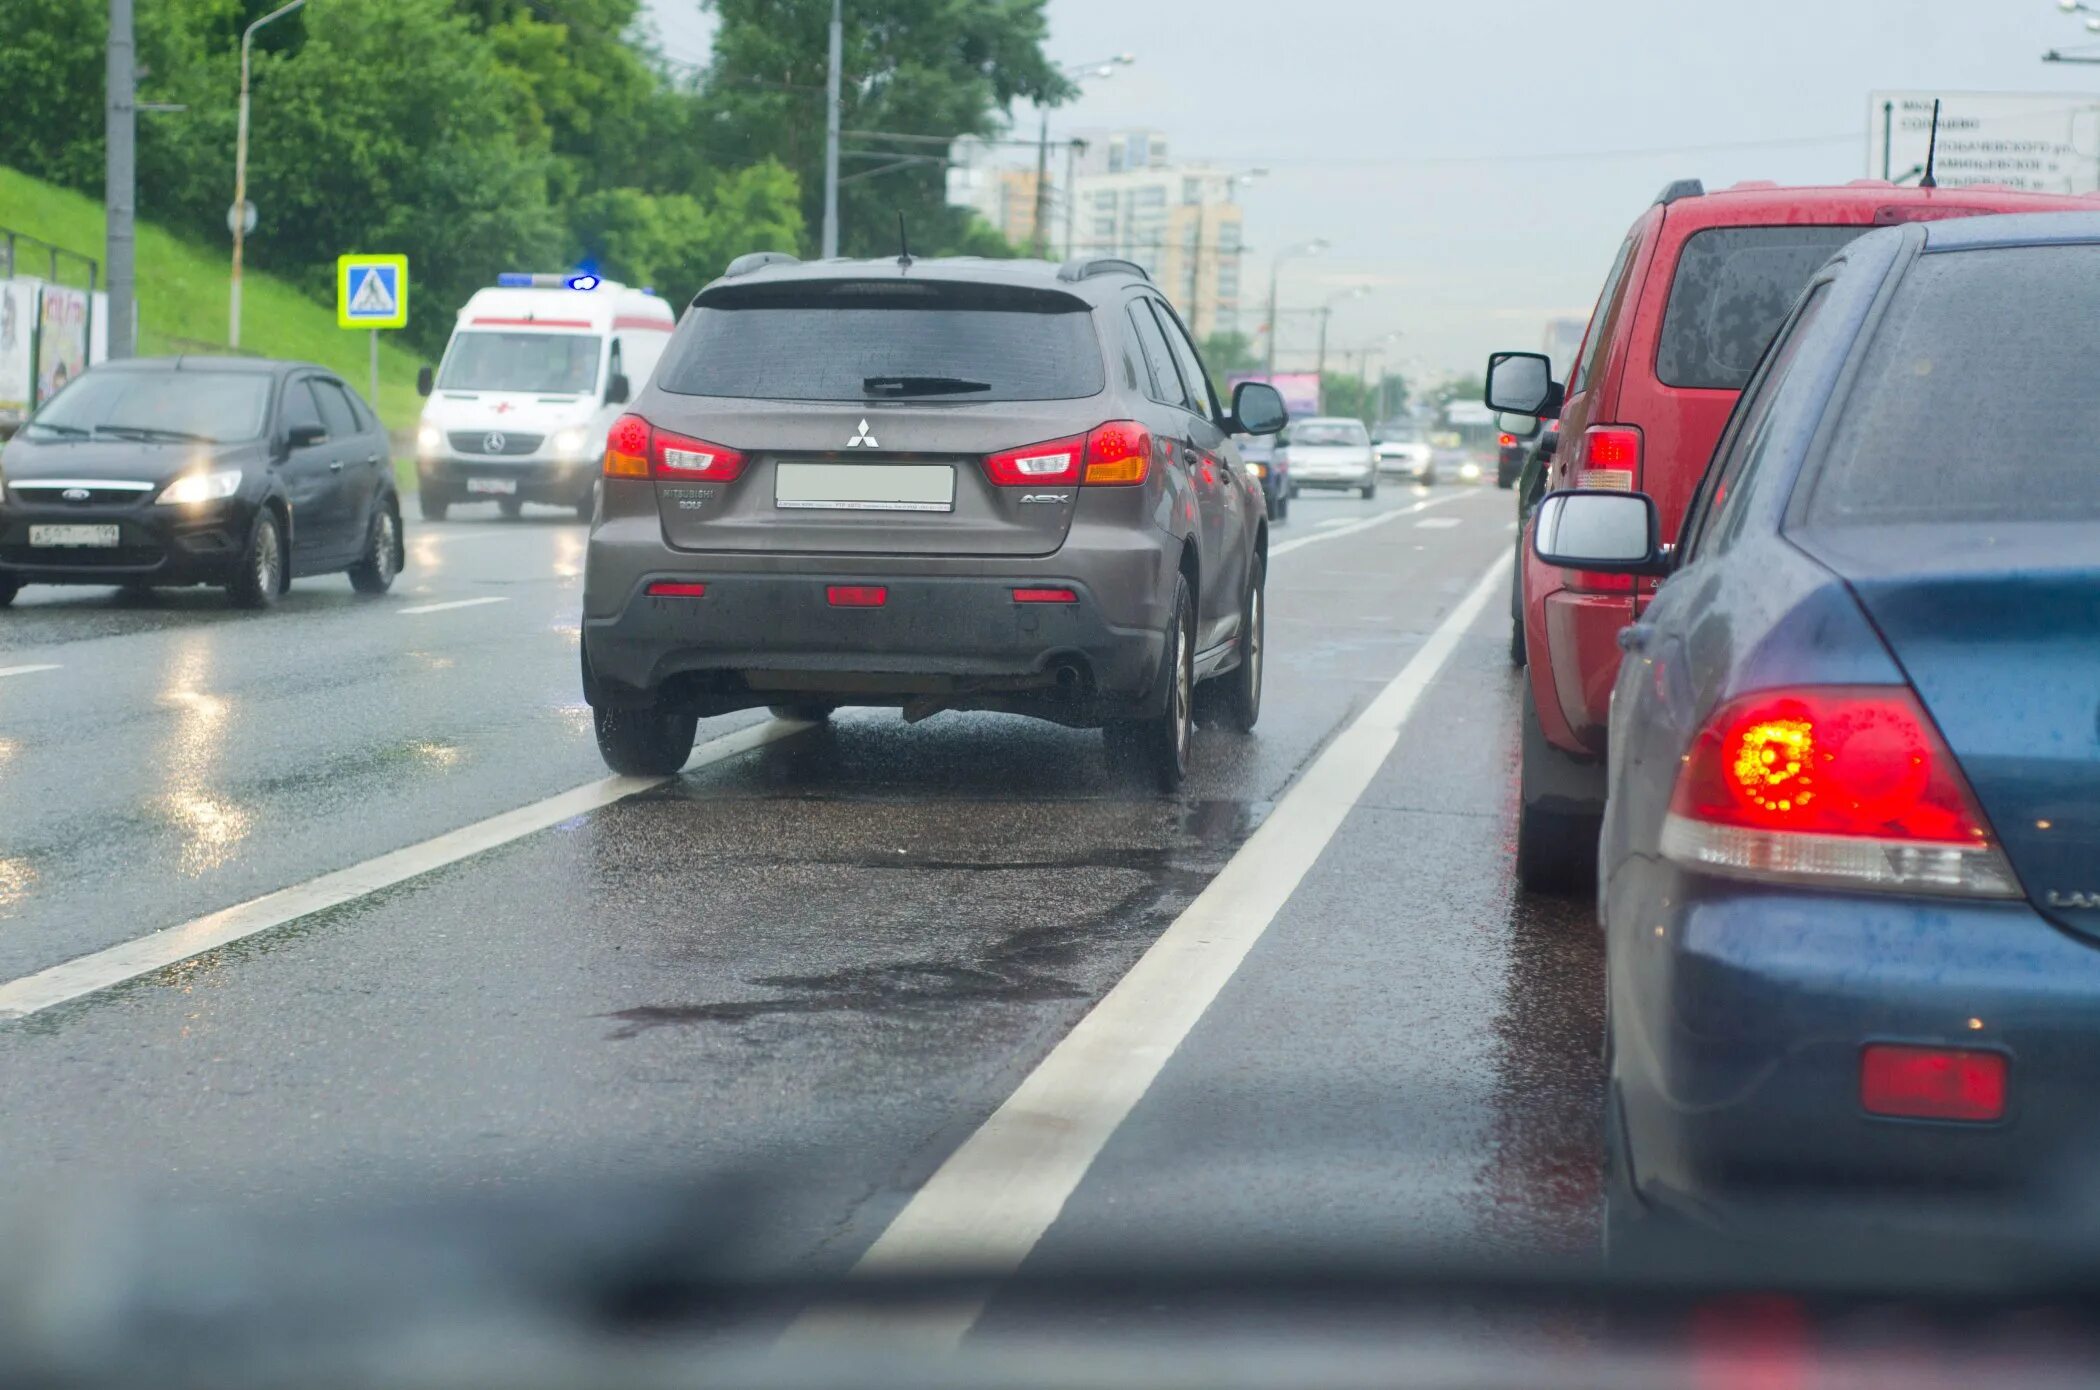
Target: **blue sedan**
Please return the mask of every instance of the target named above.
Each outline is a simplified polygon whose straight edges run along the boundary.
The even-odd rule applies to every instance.
[[[1671,552],[1658,546],[1655,507],[1640,493],[1563,492],[1543,501],[1534,544],[1547,564],[1665,578],[1634,627],[1613,698],[1600,898],[1608,951],[1607,1248],[1617,1254],[1712,1245],[1712,1235],[1906,1242],[1979,1234],[2040,1239],[2090,1202],[2100,1121],[2100,390],[2100,217],[2067,213],[1893,226],[1850,243],[1804,291],[1742,396]]]

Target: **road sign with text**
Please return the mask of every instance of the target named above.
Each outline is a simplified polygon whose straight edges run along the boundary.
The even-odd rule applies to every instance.
[[[349,254],[337,259],[338,325],[347,328],[387,329],[403,327],[407,320],[408,270],[407,257],[399,255]]]

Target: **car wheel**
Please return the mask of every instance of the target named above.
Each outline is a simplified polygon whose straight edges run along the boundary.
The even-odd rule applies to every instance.
[[[1560,765],[1576,761],[1547,741],[1541,726],[1528,677],[1523,695],[1519,814],[1517,840],[1517,879],[1524,890],[1536,893],[1573,894],[1595,889],[1596,860],[1602,815],[1545,806],[1543,789]]]
[[[383,505],[373,517],[363,555],[347,572],[352,587],[359,593],[377,595],[387,592],[400,570],[403,558],[403,545],[399,515],[391,505]]]
[[[11,605],[22,587],[20,582],[10,577],[0,578],[0,609]]]
[[[523,500],[516,496],[507,496],[498,499],[499,510],[502,516],[514,519],[522,515]]]
[[[1260,715],[1265,651],[1265,559],[1255,556],[1241,615],[1242,657],[1239,665],[1225,677],[1226,697],[1223,703],[1227,722],[1234,731],[1244,735],[1252,732]]]
[[[1367,501],[1376,497],[1378,489],[1376,479],[1363,485],[1359,489],[1361,497]]]
[[[585,524],[591,523],[594,517],[596,504],[596,494],[594,490],[577,501],[575,508],[578,519]]]
[[[1178,789],[1185,777],[1194,722],[1193,605],[1186,578],[1177,575],[1173,611],[1162,660],[1162,676],[1167,686],[1165,709],[1150,719],[1117,722],[1106,727],[1105,736],[1112,762],[1134,761],[1149,769],[1161,790],[1170,793]]]
[[[1295,483],[1290,484],[1286,495],[1288,500],[1295,500],[1299,497],[1301,489],[1299,484]]]
[[[1521,585],[1521,556],[1519,564],[1512,577],[1511,610],[1511,630],[1509,650],[1511,665],[1520,669],[1527,665],[1527,649]]]
[[[828,720],[837,707],[833,704],[822,702],[801,702],[770,705],[768,710],[776,719],[813,723],[821,723]]]
[[[267,607],[276,600],[283,589],[286,563],[283,530],[275,514],[266,508],[259,513],[253,528],[246,552],[234,577],[226,586],[229,599],[238,607],[256,609]]]
[[[697,727],[697,715],[648,706],[641,709],[593,708],[594,730],[602,758],[611,770],[622,775],[663,777],[677,774],[691,755]]]
[[[427,487],[418,491],[418,511],[421,519],[436,522],[443,522],[448,514],[450,499]]]

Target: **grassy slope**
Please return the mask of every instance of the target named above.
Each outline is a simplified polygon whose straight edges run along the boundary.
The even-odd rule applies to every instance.
[[[230,245],[201,245],[179,239],[141,217],[137,231],[137,295],[142,354],[205,350],[196,344],[224,345],[228,323]],[[250,271],[244,276],[243,349],[265,355],[317,362],[336,370],[362,394],[368,390],[369,369],[366,333],[337,327],[332,304],[320,304],[274,277]],[[0,166],[0,226],[102,260],[105,242],[103,209],[100,202]],[[381,333],[379,412],[389,428],[398,433],[412,429],[422,405],[413,388],[419,358],[392,343],[393,335]],[[33,249],[23,249],[21,272],[34,275],[41,269]]]

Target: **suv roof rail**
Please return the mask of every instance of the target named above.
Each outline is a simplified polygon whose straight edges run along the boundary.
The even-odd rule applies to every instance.
[[[1683,198],[1703,196],[1705,192],[1703,182],[1696,178],[1673,180],[1664,187],[1655,200],[1656,204],[1666,206]]]
[[[732,260],[723,273],[725,278],[740,276],[768,265],[778,264],[799,263],[801,258],[789,253],[776,251],[761,251],[744,254]]]
[[[1056,274],[1060,281],[1074,282],[1105,274],[1130,274],[1149,282],[1150,277],[1141,265],[1125,258],[1098,256],[1076,256],[1063,263]]]

